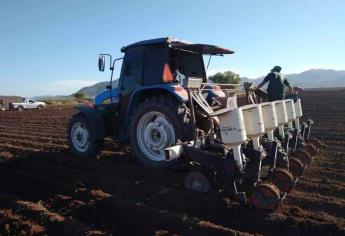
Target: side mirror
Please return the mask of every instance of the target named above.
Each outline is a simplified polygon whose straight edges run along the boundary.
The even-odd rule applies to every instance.
[[[98,61],[98,65],[99,71],[102,71],[103,72],[105,68],[105,56],[104,55],[100,55]]]
[[[112,88],[112,86],[110,85],[106,85],[106,89],[107,89],[111,90]]]

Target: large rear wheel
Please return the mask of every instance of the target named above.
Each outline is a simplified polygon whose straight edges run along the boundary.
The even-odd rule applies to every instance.
[[[171,163],[166,161],[165,160],[164,149],[175,145],[179,141],[184,141],[191,132],[191,130],[186,130],[190,121],[187,109],[182,105],[172,100],[161,97],[153,97],[146,100],[137,107],[131,120],[130,131],[130,136],[132,145],[139,162],[145,165],[158,167],[167,166]]]

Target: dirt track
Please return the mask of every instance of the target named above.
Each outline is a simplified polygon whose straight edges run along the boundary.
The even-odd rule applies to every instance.
[[[73,157],[67,150],[66,130],[68,119],[73,112],[73,108],[51,109],[42,111],[0,112],[0,235],[29,235],[33,234],[66,235],[169,235],[173,234],[190,235],[240,235],[253,234],[276,235],[345,235],[345,90],[341,91],[303,92],[302,99],[305,117],[312,117],[315,122],[312,132],[314,136],[322,139],[327,145],[308,168],[296,186],[277,211],[273,213],[255,209],[245,208],[219,193],[199,194],[186,191],[183,187],[184,173],[149,168],[137,165],[134,157],[122,150],[110,141],[106,143],[105,151],[96,159],[83,160]]]

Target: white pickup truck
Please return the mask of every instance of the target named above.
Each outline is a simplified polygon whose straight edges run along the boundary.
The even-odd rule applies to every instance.
[[[16,110],[20,111],[26,109],[39,109],[41,110],[46,108],[46,104],[43,102],[37,102],[36,100],[32,99],[26,99],[22,102],[16,103],[10,103],[9,105],[9,109],[12,110]]]

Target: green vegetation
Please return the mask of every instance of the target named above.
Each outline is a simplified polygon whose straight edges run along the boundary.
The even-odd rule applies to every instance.
[[[240,75],[235,73],[231,71],[227,71],[223,72],[220,72],[208,77],[208,79],[216,83],[223,84],[239,84],[241,79],[240,80]]]
[[[64,105],[75,105],[88,103],[88,104],[93,102],[93,100],[88,98],[82,98],[71,97],[71,98],[60,100],[62,99],[52,99],[54,98],[48,99],[41,99],[40,101],[44,102],[48,105],[55,105],[59,106]],[[79,97],[80,95],[81,94],[77,94],[77,97]],[[81,97],[83,97],[83,95],[81,95]]]
[[[74,94],[73,93],[73,97],[77,99],[85,99],[86,97],[86,95],[82,92],[78,92]]]
[[[48,105],[50,105],[54,103],[55,102],[51,99],[42,99],[44,100],[40,100],[38,101],[44,102]]]

